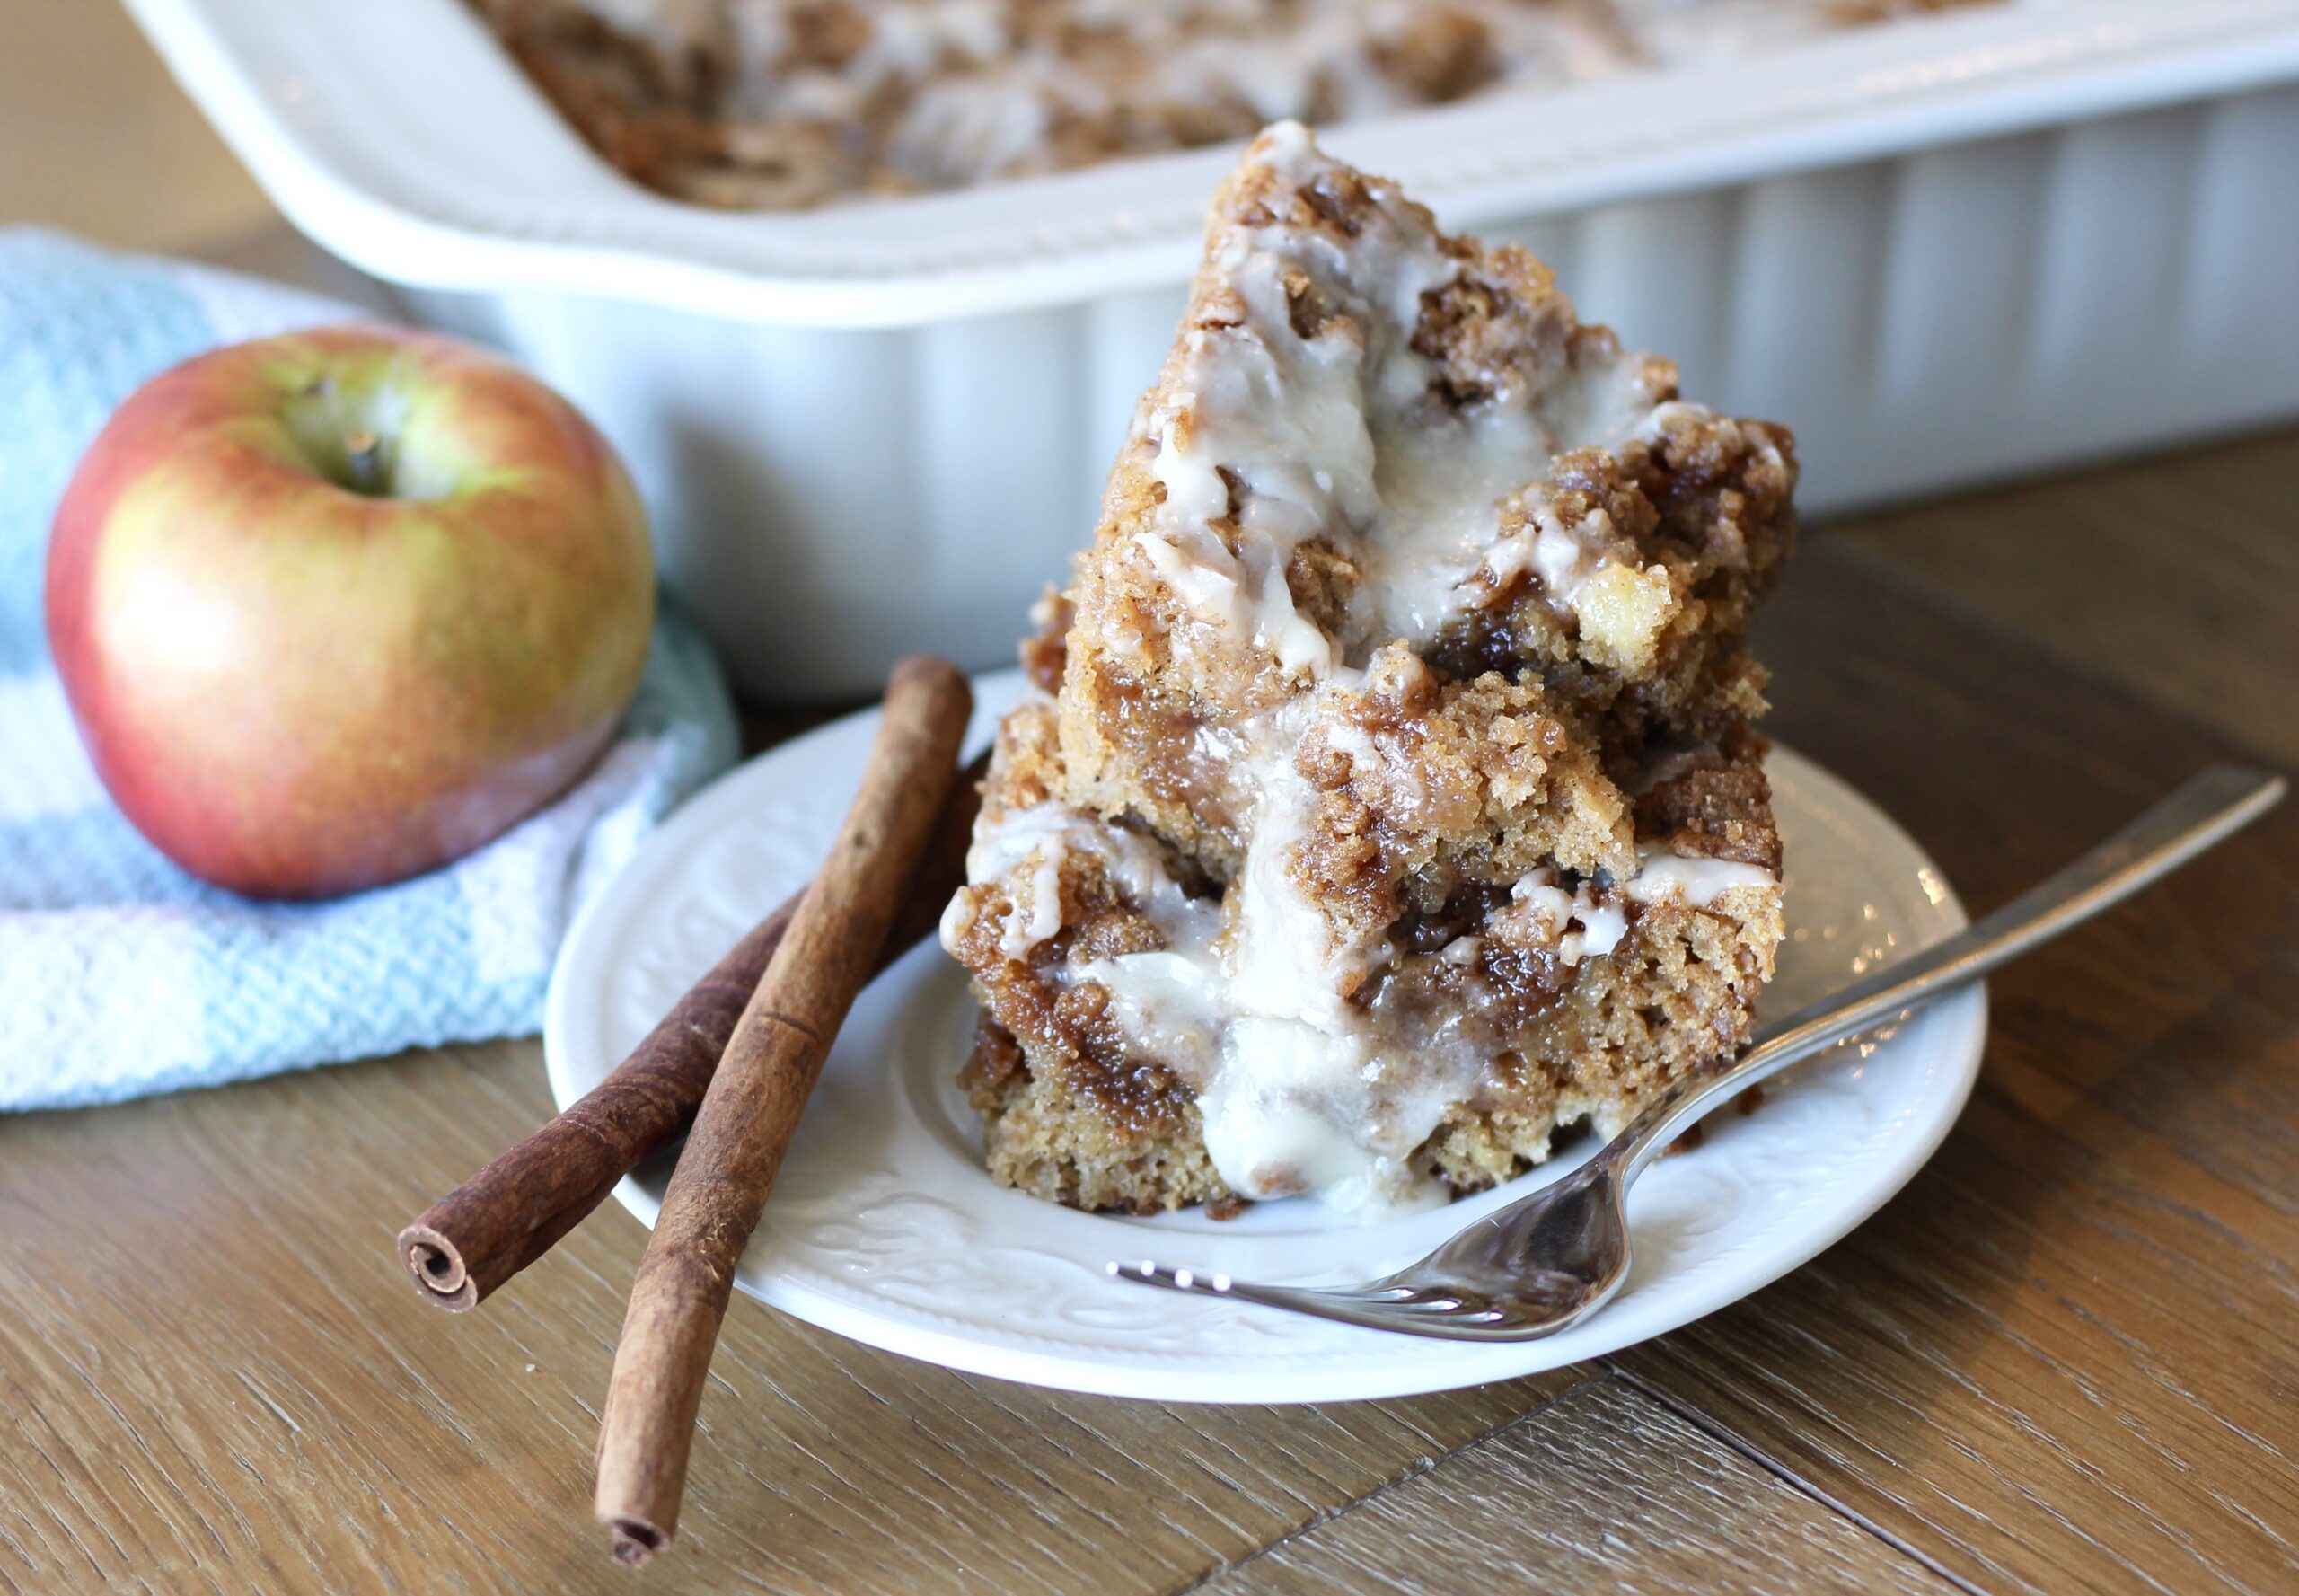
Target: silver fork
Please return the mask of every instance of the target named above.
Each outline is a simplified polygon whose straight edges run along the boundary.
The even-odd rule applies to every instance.
[[[1223,1296],[1366,1327],[1458,1340],[1509,1343],[1552,1336],[1591,1317],[1618,1291],[1628,1273],[1631,1248],[1624,1204],[1628,1187],[1679,1133],[1724,1099],[1793,1063],[1978,979],[2154,882],[2266,812],[2285,796],[2285,780],[2263,772],[2216,765],[2193,777],[2107,842],[1966,930],[1762,1029],[1732,1064],[1678,1081],[1585,1164],[1561,1179],[1475,1222],[1416,1264],[1361,1287],[1320,1289],[1266,1285],[1143,1261],[1106,1265],[1117,1278],[1182,1292]]]

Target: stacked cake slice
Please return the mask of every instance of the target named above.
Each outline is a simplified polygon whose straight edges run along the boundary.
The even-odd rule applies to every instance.
[[[1793,445],[1784,430],[1678,400],[1673,366],[1581,322],[1529,254],[1446,236],[1392,185],[1334,162],[1292,124],[1264,132],[1215,199],[1202,266],[1178,338],[1113,471],[1096,540],[1024,655],[1036,688],[1004,723],[968,870],[943,930],[987,1010],[966,1079],[998,1179],[1065,1204],[1137,1211],[1308,1193],[1371,1216],[1492,1184],[1544,1158],[1559,1126],[1619,1127],[1663,1086],[1742,1042],[1782,933],[1779,844],[1755,731],[1764,677],[1744,638],[1793,539]]]

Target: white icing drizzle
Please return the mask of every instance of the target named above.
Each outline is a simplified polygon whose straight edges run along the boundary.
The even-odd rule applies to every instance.
[[[1436,1184],[1413,1172],[1408,1158],[1475,1083],[1484,1060],[1465,1048],[1440,1055],[1393,1055],[1350,997],[1390,954],[1385,936],[1346,942],[1293,877],[1292,868],[1317,798],[1290,758],[1309,718],[1334,688],[1291,699],[1246,730],[1246,745],[1256,753],[1242,765],[1254,790],[1246,860],[1231,886],[1227,922],[1206,918],[1167,933],[1167,949],[1092,961],[1069,973],[1105,985],[1130,1044],[1167,1062],[1198,1095],[1209,1156],[1235,1191],[1259,1198],[1312,1192],[1351,1212],[1398,1212],[1443,1197]]]
[[[1780,884],[1772,871],[1752,864],[1704,857],[1679,855],[1647,846],[1639,847],[1639,873],[1619,886],[1626,898],[1642,905],[1678,901],[1703,909],[1713,908],[1724,895],[1743,888],[1775,889]]]
[[[1089,852],[1099,858],[1113,886],[1169,938],[1206,936],[1208,920],[1218,918],[1218,909],[1204,901],[1190,898],[1171,873],[1165,851],[1158,843],[1063,804],[1045,802],[1003,815],[979,825],[967,855],[967,879],[976,883],[1004,879],[1012,892],[1017,878],[1022,883],[1000,937],[1000,950],[1008,958],[1023,959],[1061,930],[1061,865],[1070,851]],[[942,937],[945,946],[953,948],[971,920],[971,910],[960,911],[961,899],[945,913]],[[1029,866],[1026,879],[1017,875],[1024,865]]]
[[[1567,964],[1577,963],[1580,957],[1601,957],[1613,951],[1625,938],[1628,928],[1625,913],[1616,905],[1596,905],[1579,914],[1579,946],[1566,960]]]
[[[1565,965],[1577,965],[1583,957],[1600,957],[1615,950],[1628,930],[1625,913],[1616,905],[1601,902],[1593,882],[1582,881],[1572,895],[1563,890],[1553,866],[1541,866],[1519,879],[1511,888],[1511,904],[1503,913],[1529,918],[1533,922],[1527,940],[1534,945],[1555,945]]]
[[[1545,485],[1536,485],[1520,497],[1527,518],[1521,530],[1497,537],[1481,560],[1480,571],[1497,590],[1529,569],[1551,604],[1568,613],[1590,578],[1605,565],[1633,564],[1633,550],[1603,510],[1596,510],[1568,527],[1555,508],[1553,492]]]
[[[1457,410],[1431,393],[1436,365],[1410,348],[1425,295],[1454,282],[1462,268],[1391,188],[1374,185],[1375,206],[1345,250],[1321,231],[1279,223],[1230,231],[1205,269],[1243,313],[1238,322],[1190,331],[1172,390],[1186,396],[1141,419],[1165,498],[1140,544],[1153,568],[1196,618],[1220,633],[1273,655],[1290,675],[1345,681],[1372,643],[1395,636],[1423,642],[1480,595],[1474,578],[1535,571],[1553,603],[1569,608],[1593,572],[1609,563],[1634,569],[1633,550],[1599,515],[1566,528],[1539,486],[1556,454],[1590,445],[1613,445],[1652,428],[1661,369],[1643,355],[1587,351],[1578,366],[1567,357],[1560,319],[1551,362],[1527,375],[1494,374],[1503,386],[1487,401]],[[1375,613],[1363,619],[1365,635],[1334,643],[1296,612],[1283,573],[1295,548],[1320,536],[1362,566]],[[1298,190],[1334,168],[1298,124],[1281,124],[1257,147],[1282,186]],[[1306,276],[1330,314],[1313,338],[1296,333],[1286,285]],[[1503,537],[1502,504],[1527,490],[1528,531]],[[1227,542],[1211,525],[1229,514],[1235,483],[1238,525]]]

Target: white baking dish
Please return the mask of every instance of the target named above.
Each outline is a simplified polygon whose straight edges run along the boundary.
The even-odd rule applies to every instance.
[[[586,407],[623,449],[656,512],[662,565],[753,696],[790,700],[868,692],[894,655],[924,648],[981,665],[1008,657],[1028,602],[1088,534],[1105,467],[1173,331],[1203,202],[1235,152],[1201,151],[953,194],[794,215],[725,215],[640,191],[592,156],[456,0],[128,0],[180,78],[288,216],[324,246],[401,288],[423,316],[506,346]],[[1679,360],[1690,395],[1792,423],[1800,435],[1810,508],[1875,501],[2299,411],[2299,0],[2033,0],[1812,40],[1753,61],[1468,103],[1333,130],[1336,154],[1400,179],[1452,225],[1532,244],[1588,313]]]

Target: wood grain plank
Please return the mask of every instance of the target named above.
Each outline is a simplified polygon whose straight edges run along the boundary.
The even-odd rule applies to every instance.
[[[2283,432],[1946,500],[1828,529],[1827,538],[1849,544],[1940,595],[2015,630],[2056,657],[2111,678],[2136,695],[2233,736],[2286,762],[2299,763],[2299,718],[2292,702],[2299,680],[2299,625],[2294,625],[2292,595],[2299,589],[2299,516],[2293,513],[2292,484],[2299,480],[2299,433]]]
[[[1972,1106],[1932,1165],[1875,1219],[1810,1266],[1702,1325],[1625,1355],[1618,1366],[1823,1493],[1980,1585],[2003,1589],[2283,1590],[2299,1582],[2299,813],[2286,808],[2167,885],[2007,972],[1995,983],[1990,1053]],[[1778,733],[1888,802],[1976,907],[2001,902],[2227,746],[2110,687],[2073,675],[1989,627],[1956,627],[1924,599],[1823,551],[1799,574],[1769,624]]]
[[[427,1054],[98,1111],[0,1120],[0,1588],[504,1590],[623,1588],[586,1508],[597,1404],[642,1232],[620,1209],[607,1209],[480,1313],[453,1318],[422,1305],[393,1268],[391,1237],[402,1218],[547,1111],[538,1048],[520,1043]],[[1169,1591],[1473,1440],[1571,1381],[1567,1375],[1404,1402],[1324,1408],[1184,1408],[1060,1395],[954,1374],[841,1341],[741,1299],[731,1311],[703,1414],[681,1547],[648,1580],[657,1589],[908,1592],[1074,1589],[1082,1567],[1108,1592]]]
[[[1780,1590],[1950,1592],[1952,1583],[1709,1437],[1651,1397],[1616,1378],[1590,1380],[1478,1444],[1207,1581],[1207,1596],[1306,1596],[1375,1589],[1435,1595],[1475,1589],[1731,1592]]]

